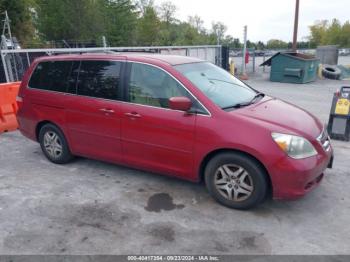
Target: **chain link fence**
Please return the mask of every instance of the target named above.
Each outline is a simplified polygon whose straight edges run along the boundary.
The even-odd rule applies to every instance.
[[[96,53],[107,52],[143,52],[174,55],[180,55],[194,57],[211,62],[221,67],[224,67],[223,62],[227,63],[222,54],[223,47],[219,45],[211,45],[207,46],[162,46],[134,47],[130,47],[82,48],[67,48],[45,49],[21,49],[1,50],[0,82],[6,82],[21,81],[23,75],[32,62],[38,57],[62,54]]]
[[[29,66],[37,57],[61,54],[85,53],[94,52],[143,52],[189,56],[194,57],[211,62],[229,71],[229,65],[233,62],[235,69],[235,74],[241,74],[244,62],[242,49],[231,49],[218,45],[207,45],[205,46],[175,46],[121,47],[70,48],[27,49],[21,49],[1,50],[0,73],[0,82],[20,81],[24,73]],[[245,64],[247,74],[258,76],[270,72],[270,67],[260,67],[260,65],[276,53],[288,50],[257,50],[253,48],[247,49],[249,56],[248,63]],[[339,64],[350,65],[350,49],[339,49]],[[311,54],[316,54],[316,49],[304,49],[297,52]]]

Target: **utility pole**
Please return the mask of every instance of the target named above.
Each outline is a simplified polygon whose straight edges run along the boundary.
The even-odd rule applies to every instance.
[[[299,12],[299,0],[296,0],[295,14],[294,25],[293,42],[292,48],[293,52],[296,52],[297,50],[297,42],[298,28]]]
[[[217,41],[217,45],[220,45],[220,37],[221,37],[219,28],[216,29]]]

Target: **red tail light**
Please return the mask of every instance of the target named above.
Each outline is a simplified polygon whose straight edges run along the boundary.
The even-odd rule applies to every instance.
[[[22,103],[23,102],[23,98],[19,96],[16,97],[16,102],[18,103]]]
[[[23,97],[19,96],[16,96],[16,101],[18,109],[20,109],[22,107],[23,101]]]

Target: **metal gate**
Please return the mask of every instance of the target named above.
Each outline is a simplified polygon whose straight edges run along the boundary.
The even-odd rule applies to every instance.
[[[237,74],[241,74],[242,72],[243,63],[245,62],[245,56],[243,56],[243,54],[242,49],[238,48],[234,49],[230,49],[230,61],[234,63]],[[247,52],[249,53],[249,59],[248,63],[245,64],[245,67],[246,73],[250,74],[254,74],[256,71],[256,59],[260,54],[253,48],[247,48]]]
[[[179,55],[195,57],[211,62],[226,69],[226,61],[223,61],[222,52],[222,46],[218,45],[210,45],[206,46],[159,46],[137,47],[112,47],[90,48],[69,48],[47,49],[21,49],[1,50],[1,59],[2,65],[0,71],[0,82],[8,82],[21,81],[24,73],[34,59],[41,56],[47,56],[61,54],[87,53],[112,51],[117,52],[144,52],[164,54]]]

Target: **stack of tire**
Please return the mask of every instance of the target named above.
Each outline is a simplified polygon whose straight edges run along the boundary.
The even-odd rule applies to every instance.
[[[324,65],[322,69],[322,76],[326,78],[335,80],[339,80],[341,75],[341,71],[337,66],[333,65]]]

